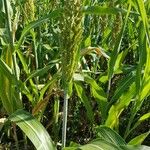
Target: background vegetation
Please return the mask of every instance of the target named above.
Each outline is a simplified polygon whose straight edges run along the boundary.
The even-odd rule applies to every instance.
[[[0,149],[30,149],[47,150],[61,148],[73,150],[78,148],[84,150],[101,148],[105,150],[116,149],[149,149],[149,147],[137,146],[142,144],[150,147],[150,119],[150,59],[150,0],[144,0],[68,0],[1,0],[0,3]],[[90,143],[93,139],[97,139]]]

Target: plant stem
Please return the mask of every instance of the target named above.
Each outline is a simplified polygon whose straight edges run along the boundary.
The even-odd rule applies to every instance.
[[[19,146],[17,134],[16,129],[16,124],[11,125],[13,126],[13,130],[14,138],[16,145],[16,149],[19,150]]]
[[[108,83],[107,94],[107,98],[109,98],[109,96],[111,85],[111,79],[109,79]]]
[[[62,135],[62,147],[64,148],[66,145],[66,139],[67,125],[67,121],[68,107],[68,90],[66,89],[64,89],[64,98],[63,113],[63,120]]]

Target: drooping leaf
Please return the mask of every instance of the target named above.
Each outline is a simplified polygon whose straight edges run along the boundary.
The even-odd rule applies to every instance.
[[[17,111],[11,115],[8,119],[17,124],[26,135],[32,142],[36,148],[38,150],[56,150],[55,146],[54,146],[52,141],[47,131],[46,130],[39,121],[34,118],[31,114],[23,110],[19,110]]]

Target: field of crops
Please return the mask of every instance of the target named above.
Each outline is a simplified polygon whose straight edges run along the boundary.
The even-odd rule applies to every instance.
[[[0,0],[0,149],[5,150],[62,150],[150,150],[150,46],[150,0]]]

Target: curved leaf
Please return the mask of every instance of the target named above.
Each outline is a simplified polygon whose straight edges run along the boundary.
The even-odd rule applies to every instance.
[[[102,127],[98,127],[97,130],[98,134],[97,132],[98,137],[102,139],[107,141],[108,142],[112,143],[116,145],[126,145],[126,143],[122,137],[116,132],[110,128],[109,128],[105,126],[100,126]]]
[[[150,150],[150,147],[146,146],[138,146],[140,145],[136,146],[122,145],[121,146],[113,144],[101,139],[97,139],[93,141],[88,144],[82,146],[76,147],[69,147],[62,149],[65,150]]]
[[[56,148],[55,148],[51,139],[48,133],[39,121],[34,118],[31,114],[23,110],[19,110],[17,111],[11,115],[8,119],[17,124],[21,129],[28,137],[32,142],[36,148],[38,150],[56,150]]]
[[[138,136],[137,136],[131,140],[128,144],[131,145],[138,145],[142,144],[142,143],[145,139],[150,133],[150,131],[147,132],[142,134],[141,134]]]
[[[122,150],[120,149],[119,148],[119,147],[113,144],[101,139],[96,139],[98,140],[95,140],[92,142],[83,146],[79,147],[81,150]]]

